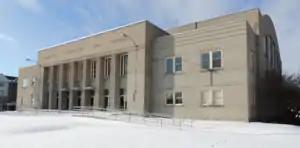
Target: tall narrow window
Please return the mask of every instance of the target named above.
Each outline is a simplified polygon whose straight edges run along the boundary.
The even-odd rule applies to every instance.
[[[172,91],[167,91],[169,92],[166,92],[165,96],[166,94],[165,98],[166,96],[166,104],[169,105],[173,105],[174,101],[173,100],[173,92]]]
[[[127,70],[128,56],[127,54],[123,54],[125,55],[121,55],[120,58],[120,75],[123,76],[127,75]]]
[[[203,53],[201,56],[201,63],[202,69],[209,69],[210,67],[210,54],[208,53]]]
[[[94,79],[96,78],[96,60],[92,60],[91,63],[91,78]]]
[[[110,57],[106,57],[105,59],[104,57],[104,78],[109,78],[110,74],[111,59]]]
[[[221,90],[214,90],[213,93],[213,97],[214,101],[213,99],[213,104],[216,106],[223,106],[224,104],[223,95],[223,91]]]
[[[182,92],[175,92],[175,104],[178,105],[183,104]]]
[[[107,108],[109,105],[109,90],[108,89],[104,89],[103,96],[104,94],[104,108]]]
[[[166,61],[166,73],[173,73],[173,58],[167,58]]]
[[[127,101],[126,96],[125,89],[120,89],[119,96],[120,94],[120,101],[119,99],[120,103],[120,108],[123,109],[127,109]]]
[[[220,68],[221,66],[221,51],[216,51],[212,52],[212,68]]]
[[[176,57],[175,60],[175,72],[179,72],[182,71],[182,57]]]

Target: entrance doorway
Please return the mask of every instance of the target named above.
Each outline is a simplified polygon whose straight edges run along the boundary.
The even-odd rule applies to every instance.
[[[75,106],[81,106],[81,91],[77,91],[76,101],[74,102],[76,102]]]
[[[109,90],[107,89],[105,89],[103,93],[104,95],[104,106],[103,106],[106,110],[108,108],[109,104]]]
[[[125,89],[120,89],[119,95],[120,95],[119,105],[120,109],[122,109],[126,110],[127,108],[127,101],[126,96]]]

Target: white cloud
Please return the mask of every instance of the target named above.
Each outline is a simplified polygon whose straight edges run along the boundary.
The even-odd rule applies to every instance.
[[[14,38],[7,35],[3,34],[0,33],[0,40],[2,40],[8,42],[13,42],[16,40]]]
[[[17,0],[17,4],[18,4],[24,8],[29,9],[29,10],[38,12],[42,11],[42,7],[40,3],[39,4],[39,0]]]

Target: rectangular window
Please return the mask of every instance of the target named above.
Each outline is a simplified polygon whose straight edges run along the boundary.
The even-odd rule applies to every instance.
[[[169,105],[173,105],[174,103],[173,99],[174,101],[173,96],[173,92],[171,91],[167,92],[166,92],[165,96],[166,94],[165,98],[166,96],[166,104]]]
[[[166,73],[173,73],[173,58],[167,58],[166,61]]]
[[[29,81],[29,80],[25,78],[24,80],[23,78],[22,84],[23,89],[24,88],[28,87]]]
[[[3,87],[4,85],[4,83],[0,82],[0,87]]]
[[[178,91],[174,92],[175,91],[168,91],[164,94],[166,95],[165,97],[167,106],[168,105],[182,105],[183,103],[183,101],[182,92]]]
[[[210,93],[213,93],[209,90],[207,91],[203,91],[201,94],[201,105],[204,106],[211,106],[212,104],[212,94]]]
[[[124,89],[120,89],[119,94],[120,96],[121,94],[121,96],[125,94],[125,90]]]
[[[121,55],[120,58],[120,75],[123,76],[127,75],[127,70],[128,56],[127,54],[123,54],[125,55]]]
[[[166,59],[166,73],[172,73],[181,72],[182,70],[182,57],[169,57],[167,58]]]
[[[222,51],[218,50],[220,51],[213,51],[205,53],[202,53],[201,56],[201,68],[204,69],[208,69],[221,68],[222,66]]]
[[[182,57],[176,57],[175,60],[175,72],[179,72],[182,71]]]
[[[223,95],[223,91],[221,90],[213,90],[213,105],[218,106],[223,106],[224,104]]]
[[[109,95],[109,90],[108,89],[104,89],[103,95],[104,94],[105,96]]]
[[[178,105],[183,104],[182,92],[175,92],[175,104]]]
[[[110,57],[106,57],[105,59],[104,57],[104,78],[109,78],[110,74],[111,59]]]
[[[220,68],[221,66],[221,51],[215,51],[213,52],[212,53],[212,60],[213,58],[212,64],[212,68]]]
[[[206,91],[202,91],[201,96],[201,105],[204,106],[223,106],[224,104],[223,94],[223,90],[204,90]]]
[[[202,62],[201,63],[202,69],[209,69],[210,67],[210,54],[208,53],[203,53],[201,56],[201,60]]]
[[[90,70],[91,74],[91,79],[95,79],[96,77],[96,62],[97,64],[96,60],[92,60],[90,64],[91,64],[91,72]]]

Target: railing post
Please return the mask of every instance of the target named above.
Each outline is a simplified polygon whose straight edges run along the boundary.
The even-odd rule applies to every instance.
[[[179,121],[180,131],[182,128],[182,119],[180,117]]]
[[[160,124],[162,128],[163,124],[162,126],[163,122],[162,117],[160,117],[160,118]]]
[[[128,117],[130,119],[128,119],[130,123],[131,121],[131,113],[128,113]]]

